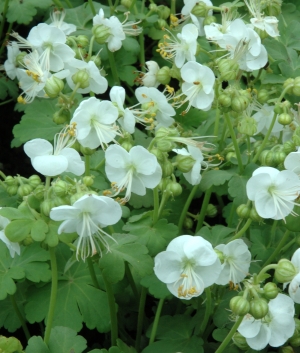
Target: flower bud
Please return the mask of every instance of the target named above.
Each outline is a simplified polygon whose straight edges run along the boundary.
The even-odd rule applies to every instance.
[[[274,106],[274,113],[279,114],[283,113],[283,109],[281,103],[277,104]]]
[[[295,353],[294,349],[290,346],[284,346],[286,347],[281,347],[280,352],[281,353]]]
[[[84,155],[90,155],[94,154],[96,150],[94,149],[88,148],[90,147],[85,147],[81,145],[80,146],[80,152]]]
[[[264,6],[260,9],[264,11],[265,15],[278,17],[276,16],[280,15],[281,11],[282,0],[264,0],[260,3]]]
[[[9,186],[18,185],[18,181],[13,177],[11,176],[7,176],[5,179],[6,186],[7,185]]]
[[[68,190],[68,185],[65,181],[58,179],[52,186],[52,188],[56,196],[63,197],[67,194]]]
[[[238,206],[236,210],[237,214],[239,217],[240,218],[244,219],[249,218],[251,209],[250,208],[249,206],[245,204],[242,204]]]
[[[157,8],[157,12],[160,18],[164,20],[167,20],[168,19],[170,15],[170,11],[172,11],[168,7],[163,5],[159,5]]]
[[[44,194],[45,188],[43,184],[41,184],[37,186],[33,192],[33,194],[37,199],[41,201],[42,200],[44,199]]]
[[[170,68],[167,66],[163,66],[165,67],[160,68],[157,73],[156,76],[157,81],[164,85],[170,84],[169,83],[171,79],[170,72]]]
[[[89,46],[89,38],[85,35],[80,35],[76,37],[75,40],[79,46],[80,46],[84,48]]]
[[[207,6],[203,1],[199,1],[193,8],[191,12],[191,14],[192,14],[198,17],[206,17],[208,10]]]
[[[40,205],[40,206],[41,214],[42,212],[45,216],[49,217],[50,212],[53,207],[55,207],[54,201],[51,199],[45,199],[47,200],[42,201]]]
[[[231,106],[231,98],[229,94],[227,93],[222,93],[221,95],[220,93],[219,99],[219,103],[222,107],[226,107],[227,108]]]
[[[225,158],[226,160],[226,161],[230,162],[232,158],[236,159],[237,157],[236,153],[232,151],[227,153]]]
[[[235,95],[232,99],[231,105],[231,109],[236,112],[239,113],[243,111],[247,108],[249,104],[249,98],[243,95]]]
[[[84,186],[85,185],[88,187],[92,186],[94,182],[94,176],[84,176],[83,179]]]
[[[162,151],[155,147],[153,148],[149,151],[152,154],[156,156],[157,160],[161,163],[163,163],[164,159],[165,159],[164,155]]]
[[[209,15],[205,17],[203,24],[203,26],[207,25],[211,25],[212,23],[216,23],[217,21],[216,17],[214,16],[209,16]]]
[[[158,189],[163,192],[166,190],[167,186],[171,181],[169,178],[162,178],[158,185]]]
[[[266,103],[268,101],[269,97],[269,91],[266,89],[261,89],[258,91],[257,98],[258,102],[262,104]]]
[[[208,204],[206,211],[206,216],[210,218],[214,218],[217,215],[218,211],[216,206],[212,204]]]
[[[179,196],[182,192],[182,188],[180,184],[176,182],[171,181],[167,186],[166,189],[168,191],[174,196]]]
[[[80,70],[78,71],[72,75],[72,79],[75,85],[79,83],[79,88],[83,89],[88,87],[89,85],[89,81],[90,77],[87,71],[85,70]]]
[[[154,23],[156,24],[154,24],[157,29],[162,29],[167,27],[168,26],[167,21],[161,18],[160,18]]]
[[[226,81],[233,80],[236,78],[237,73],[239,69],[239,65],[233,60],[229,58],[225,59],[222,59],[218,60],[218,67],[221,74],[222,79]]]
[[[95,37],[96,42],[99,44],[103,44],[107,41],[111,34],[111,32],[110,28],[102,24],[92,27],[92,32]]]
[[[294,83],[293,90],[292,90],[294,95],[299,96],[300,96],[300,77],[296,77],[294,81]]]
[[[41,184],[41,178],[37,175],[34,175],[30,176],[28,180],[30,185],[34,188],[35,188],[39,185]]]
[[[237,332],[233,335],[232,339],[235,345],[242,350],[248,350],[250,348],[247,342],[245,337],[243,336],[238,332]]]
[[[169,160],[165,160],[163,164],[161,165],[162,169],[162,177],[165,178],[169,176],[173,173],[174,168],[172,164]]]
[[[249,312],[250,308],[250,304],[248,300],[244,298],[239,296],[232,297],[229,304],[230,308],[235,315],[242,316],[246,315]]]
[[[166,139],[158,139],[156,143],[158,149],[163,152],[168,152],[175,148],[176,146],[174,142]]]
[[[294,79],[293,78],[289,78],[283,83],[283,87],[284,89],[288,87],[289,86],[290,86],[288,90],[287,91],[288,94],[292,94],[294,82]]]
[[[55,112],[53,116],[53,120],[56,124],[61,125],[59,124],[64,124],[70,122],[71,115],[69,110],[67,109],[63,109],[63,110]]]
[[[189,217],[185,217],[184,221],[183,226],[185,229],[192,229],[194,224],[192,219]]]
[[[31,185],[27,184],[22,184],[18,187],[17,194],[21,197],[23,197],[28,195],[33,191],[33,187]]]
[[[249,136],[253,136],[256,133],[257,129],[257,123],[255,119],[251,117],[245,116],[240,120],[238,124],[237,129],[240,133],[245,134]]]
[[[48,97],[52,98],[56,98],[64,88],[64,81],[59,78],[53,75],[48,79],[47,80],[44,89]]]
[[[274,153],[274,157],[275,165],[279,165],[279,164],[283,163],[286,157],[286,153],[282,151],[278,151]]]
[[[250,211],[250,213],[249,217],[252,221],[256,222],[260,222],[262,221],[262,217],[259,216],[254,206]]]
[[[177,167],[177,169],[184,173],[188,173],[193,167],[195,163],[195,160],[190,156],[182,155],[178,154],[176,157]]]
[[[133,0],[121,0],[121,5],[122,5],[128,9],[130,9],[133,3]]]
[[[157,12],[158,10],[158,6],[154,3],[150,3],[149,8],[149,10],[153,12]]]
[[[263,288],[264,294],[264,295],[268,300],[275,299],[277,296],[279,291],[277,286],[276,284],[272,282],[269,282],[265,284]]]
[[[275,270],[275,279],[280,283],[284,283],[289,282],[296,276],[298,272],[292,262],[286,259],[281,259],[278,263],[278,265]]]
[[[175,66],[175,63],[170,70],[170,76],[173,78],[178,79],[176,80],[180,81],[182,80],[181,75],[180,69]]]
[[[290,152],[295,152],[296,150],[296,146],[294,142],[289,140],[287,141],[283,144],[283,151],[287,154],[292,153]]]
[[[73,48],[73,50],[75,53],[75,58],[81,60],[83,59],[81,58],[86,58],[88,54],[87,50],[78,46],[78,47]]]
[[[89,61],[93,61],[98,68],[100,68],[101,64],[101,59],[99,55],[94,55],[92,56],[91,56]]]
[[[292,122],[293,118],[291,115],[292,114],[286,113],[281,113],[278,117],[278,123],[280,123],[282,125],[288,125]]]
[[[6,191],[10,196],[13,196],[17,194],[18,190],[18,186],[17,184],[15,185],[11,185],[7,186]]]
[[[268,304],[266,300],[262,298],[258,298],[260,299],[255,299],[250,302],[250,309],[249,313],[256,319],[261,319],[266,316],[269,310]]]

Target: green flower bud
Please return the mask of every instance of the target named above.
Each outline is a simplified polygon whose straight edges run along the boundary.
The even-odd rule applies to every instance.
[[[161,127],[155,132],[155,136],[158,140],[160,138],[171,137],[175,137],[179,136],[179,133],[177,129],[171,128]]]
[[[159,184],[158,185],[158,189],[163,192],[166,190],[167,186],[171,181],[169,178],[162,178]]]
[[[281,259],[278,263],[278,265],[275,270],[275,278],[279,283],[283,283],[290,282],[298,273],[297,269],[295,267],[292,262],[286,259]]]
[[[296,146],[300,146],[300,127],[297,127],[294,132],[293,137],[292,135],[292,139]]]
[[[295,353],[295,352],[293,348],[289,346],[284,346],[286,347],[281,347],[280,352],[281,353]]]
[[[53,121],[58,125],[68,123],[70,122],[71,115],[69,110],[65,109],[61,110],[63,111],[58,111],[54,113],[53,117]]]
[[[204,26],[207,25],[211,25],[212,23],[216,23],[217,21],[216,17],[214,16],[209,16],[209,15],[205,17],[203,24]]]
[[[176,197],[177,196],[179,196],[182,192],[182,188],[180,184],[176,182],[171,181],[170,184],[169,182],[166,188],[167,191],[171,192],[172,195]]]
[[[247,108],[249,104],[249,98],[243,95],[237,95],[232,98],[231,107],[231,109],[236,112],[239,113],[243,111]]]
[[[84,186],[85,185],[88,187],[92,186],[94,182],[94,176],[84,176],[83,179]]]
[[[297,332],[300,333],[300,320],[296,318],[294,318],[295,324],[295,331],[299,331]]]
[[[218,211],[216,206],[212,204],[208,204],[206,211],[206,216],[210,218],[214,218],[217,215]]]
[[[88,54],[87,50],[83,48],[79,47],[77,47],[73,48],[73,49],[75,53],[75,58],[81,60],[83,59],[81,58],[86,58]]]
[[[207,6],[204,2],[200,1],[193,7],[193,8],[191,12],[194,15],[198,17],[206,17],[208,10],[209,10]]]
[[[133,3],[133,0],[121,0],[121,5],[122,5],[128,9],[130,9]]]
[[[248,344],[247,343],[246,338],[243,336],[238,332],[237,332],[233,335],[232,339],[234,343],[239,349],[244,350],[248,350],[250,348]]]
[[[79,71],[72,75],[72,79],[75,85],[76,84],[80,83],[79,88],[83,89],[88,87],[89,85],[89,81],[90,77],[87,71],[85,70],[79,70]]]
[[[158,149],[163,152],[168,152],[175,148],[176,146],[174,142],[166,139],[158,139],[156,143]]]
[[[282,125],[288,125],[292,122],[293,118],[289,113],[281,113],[278,117],[278,122]]]
[[[266,103],[268,101],[269,97],[269,91],[266,89],[261,89],[258,91],[257,98],[258,102],[262,104]]]
[[[51,199],[47,199],[43,201],[42,201],[40,205],[40,206],[41,214],[42,212],[45,216],[49,217],[50,212],[53,207],[55,207],[55,204],[53,200]]]
[[[249,136],[253,136],[256,133],[257,129],[257,123],[255,119],[251,117],[245,116],[240,120],[238,124],[237,129],[240,133],[245,134]]]
[[[251,209],[250,208],[249,206],[245,204],[242,204],[238,206],[236,210],[237,214],[239,217],[240,218],[244,219],[249,218]]]
[[[56,196],[63,197],[67,195],[68,191],[68,185],[65,181],[58,179],[52,186],[52,188]]]
[[[34,175],[30,176],[28,180],[30,185],[34,188],[35,188],[39,185],[41,184],[41,178],[37,175]]]
[[[289,85],[290,87],[287,91],[288,94],[292,94],[293,90],[294,83],[294,79],[293,78],[289,78],[283,83],[283,87],[284,89],[288,87]]]
[[[152,3],[150,3],[149,8],[149,10],[153,12],[157,12],[158,10],[158,6],[156,4]]]
[[[128,153],[130,150],[133,146],[133,145],[132,143],[128,141],[125,141],[121,143],[121,145]]]
[[[193,167],[195,163],[195,160],[190,156],[182,155],[178,154],[176,157],[177,167],[177,169],[184,173],[188,173]]]
[[[28,195],[33,191],[33,187],[31,185],[27,184],[21,184],[18,188],[17,193],[21,198]]]
[[[296,150],[296,146],[294,142],[289,140],[290,141],[286,141],[283,146],[283,151],[287,154],[292,153],[290,152],[295,152]]]
[[[161,165],[162,169],[162,177],[165,178],[169,176],[173,173],[174,168],[172,164],[169,160],[165,160],[163,164]]]
[[[249,313],[256,319],[261,319],[267,315],[269,310],[268,304],[266,300],[262,298],[258,298],[260,299],[255,299],[250,302],[250,309]]]
[[[274,108],[274,112],[277,114],[279,114],[283,113],[283,109],[281,103],[277,104],[276,104]]]
[[[229,152],[227,153],[225,158],[226,160],[226,161],[230,162],[232,158],[236,159],[237,157],[236,153],[231,151],[232,152]]]
[[[53,75],[48,79],[47,80],[44,89],[48,97],[52,98],[56,98],[64,88],[64,81],[59,78]]]
[[[99,55],[93,55],[92,57],[91,55],[90,61],[93,61],[98,68],[100,68],[101,64],[101,59]]]
[[[286,153],[282,151],[279,151],[274,153],[274,157],[275,165],[279,165],[279,164],[283,163],[286,157]]]
[[[189,217],[185,217],[184,224],[183,222],[183,227],[186,229],[192,229],[194,224],[192,219]]]
[[[28,246],[34,242],[31,236],[29,235],[22,241],[22,245],[27,246]]]
[[[80,152],[84,155],[90,155],[94,154],[96,150],[95,149],[91,149],[87,147],[82,147],[84,146],[80,145]]]
[[[11,186],[7,186],[6,191],[10,196],[12,196],[16,195],[18,191],[18,187],[20,186],[17,185],[9,185]]]
[[[227,108],[231,106],[231,99],[230,95],[227,94],[229,93],[222,93],[221,95],[220,93],[219,99],[219,103],[222,107],[226,107]]]
[[[92,32],[95,37],[96,42],[99,44],[103,44],[107,41],[111,34],[111,32],[110,28],[102,24],[92,27]]]
[[[250,213],[249,217],[252,221],[257,222],[261,222],[262,220],[261,216],[259,216],[254,206],[250,211]]]
[[[279,290],[276,284],[272,282],[269,282],[265,284],[263,289],[264,293],[264,295],[267,299],[271,300],[276,298],[279,292]]]
[[[23,68],[24,66],[23,58],[24,60],[24,58],[28,53],[24,51],[20,53],[19,53],[16,58],[16,63],[18,67],[22,67]]]
[[[280,15],[281,11],[282,0],[262,0],[261,3],[261,10],[263,10],[265,15],[271,16],[275,16],[276,17]]]
[[[168,25],[165,19],[159,18],[155,23],[155,27],[158,29],[162,29],[167,27]]]
[[[37,186],[33,192],[33,194],[37,199],[41,201],[42,200],[44,199],[44,194],[45,188],[43,184],[41,184]]]
[[[164,85],[170,84],[169,83],[171,79],[170,72],[170,68],[167,66],[163,66],[165,67],[160,68],[157,73],[156,76],[157,81]]]
[[[80,35],[76,37],[75,40],[77,43],[79,45],[84,48],[89,46],[89,42],[90,42],[88,37],[85,35]]]
[[[149,151],[149,152],[156,156],[157,160],[161,163],[163,163],[164,159],[165,159],[164,155],[162,151],[155,147],[153,148]]]
[[[167,20],[168,19],[170,15],[170,11],[172,11],[168,7],[163,5],[159,5],[157,8],[157,12],[160,18],[164,20]]]
[[[9,186],[18,185],[18,181],[13,177],[11,176],[7,176],[5,179],[6,186],[7,185]]]
[[[294,95],[299,96],[300,96],[300,77],[296,77],[294,81],[294,83],[293,90],[292,90]]]
[[[244,298],[239,296],[232,297],[229,304],[230,308],[235,315],[242,316],[246,315],[250,310],[250,304],[248,300]]]
[[[170,74],[171,78],[174,78],[178,80],[179,81],[181,81],[182,80],[181,75],[180,69],[175,66],[174,64],[170,70]]]
[[[239,69],[239,65],[233,60],[229,58],[225,59],[222,59],[218,60],[218,67],[221,74],[222,79],[226,81],[234,80],[236,77]]]

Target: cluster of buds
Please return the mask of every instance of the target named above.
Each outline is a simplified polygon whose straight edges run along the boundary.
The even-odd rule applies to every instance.
[[[19,176],[14,176],[16,177],[8,176],[6,177],[3,184],[5,187],[8,194],[12,196],[18,195],[18,197],[22,198],[32,193],[35,189],[41,185],[41,180],[39,176],[37,175],[33,175],[28,178],[29,179]]]

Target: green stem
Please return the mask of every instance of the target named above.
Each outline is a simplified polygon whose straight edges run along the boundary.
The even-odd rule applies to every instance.
[[[264,267],[263,268],[256,277],[256,282],[253,284],[257,284],[262,280],[260,279],[267,271],[275,269],[278,267],[278,264],[271,264],[269,265],[268,265]]]
[[[88,0],[89,5],[91,9],[93,15],[95,16],[97,13],[96,11],[92,0]]]
[[[44,341],[48,346],[50,337],[53,322],[54,314],[55,307],[57,294],[58,280],[57,266],[56,257],[55,253],[56,249],[55,247],[49,247],[50,260],[51,264],[52,278],[51,290],[49,308],[46,327],[44,339]]]
[[[92,257],[87,257],[87,262],[90,274],[93,284],[95,288],[100,289],[100,288],[96,275],[92,259],[90,258]]]
[[[224,351],[224,350],[231,341],[231,340],[233,336],[237,330],[243,319],[243,316],[240,316],[236,322],[233,326],[228,334],[222,343],[216,351],[215,353],[220,353]]]
[[[224,115],[226,123],[229,129],[232,140],[237,158],[239,170],[239,173],[242,174],[243,170],[243,165],[240,150],[237,141],[235,133],[232,125],[231,120],[227,112]]]
[[[270,264],[277,256],[280,252],[283,246],[286,242],[290,234],[290,231],[288,230],[286,230],[282,238],[278,244],[275,250],[271,255],[266,261],[263,266],[264,267]]]
[[[199,231],[203,224],[204,219],[206,214],[207,207],[209,203],[212,191],[212,187],[210,187],[210,188],[206,190],[200,212],[196,229],[196,233]]]
[[[175,14],[176,12],[176,0],[171,0],[171,6],[170,11],[171,9],[170,13],[172,14]]]
[[[9,99],[0,103],[0,107],[2,105],[4,105],[13,101],[15,100],[12,98],[10,99]]]
[[[27,342],[30,338],[31,337],[27,326],[25,321],[19,309],[14,295],[10,295],[10,299],[16,314],[18,317],[20,321],[25,335],[27,340]]]
[[[158,187],[155,187],[153,190],[153,200],[154,204],[153,215],[153,224],[154,224],[158,221],[159,207],[159,200]]]
[[[2,15],[3,13],[2,18],[2,20],[0,24],[0,38],[2,38],[3,31],[6,18],[6,15],[8,10],[9,0],[5,0],[5,2],[3,8]],[[3,42],[2,46],[5,46]]]
[[[199,183],[192,188],[192,189],[186,201],[181,213],[178,224],[178,234],[181,234],[182,229],[183,225],[185,219],[189,208],[192,201],[199,186]]]
[[[162,195],[162,196],[158,212],[158,219],[160,218],[162,213],[164,209],[164,207],[167,202],[168,201],[171,194],[169,191],[165,190]]]
[[[135,283],[129,266],[128,262],[125,261],[125,273],[131,288],[134,295],[136,299],[136,303],[139,299],[139,294]]]
[[[107,296],[108,300],[110,314],[111,324],[111,346],[117,346],[116,342],[118,338],[118,325],[116,307],[114,295],[112,286],[110,282],[107,279],[102,270],[102,276],[106,289]]]
[[[90,59],[92,55],[93,45],[95,37],[94,34],[91,38],[89,45],[88,59],[89,57]]]
[[[117,68],[114,57],[113,52],[111,52],[107,46],[108,57],[109,59],[110,67],[113,77],[114,81],[113,85],[118,86],[120,86],[120,81],[119,76],[117,70]]]
[[[296,238],[293,239],[282,248],[281,251],[283,253],[287,251],[296,241]]]
[[[213,135],[216,139],[217,141],[218,137],[219,131],[220,113],[220,108],[219,110],[217,105],[216,112],[216,117],[214,126],[214,130]],[[218,105],[218,100],[217,103]]]
[[[90,155],[85,155],[85,176],[90,176]]]
[[[63,6],[61,2],[59,1],[61,0],[53,0],[53,3],[59,8],[63,8]]]
[[[8,29],[7,28],[7,33],[4,38],[1,46],[0,47],[0,58],[5,47],[7,46],[4,45],[8,40],[13,26],[14,22],[12,22],[11,24],[10,22]],[[4,20],[1,21],[4,23]],[[1,35],[0,37],[1,39]],[[4,19],[4,16],[3,17]]]
[[[211,306],[212,304],[211,291],[209,287],[208,286],[205,290],[206,294],[206,305],[205,314],[200,328],[199,335],[197,336],[202,337],[203,334],[205,330],[211,314]]]
[[[65,0],[65,1],[69,8],[73,8],[73,7],[70,1],[69,0]]]
[[[249,218],[243,227],[229,240],[232,241],[236,239],[239,239],[246,231],[250,226],[252,222],[253,221]]]
[[[150,340],[149,341],[149,345],[153,343],[154,342],[157,330],[160,317],[162,309],[164,302],[165,299],[160,299],[158,304],[154,320],[151,332]]]
[[[139,353],[140,349],[141,337],[143,328],[143,324],[145,313],[145,306],[147,294],[147,289],[144,287],[142,287],[140,296],[139,307],[138,317],[137,326],[137,330],[136,339],[135,348]]]

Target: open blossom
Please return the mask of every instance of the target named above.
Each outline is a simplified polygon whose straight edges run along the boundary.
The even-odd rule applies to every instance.
[[[293,300],[284,294],[278,294],[276,298],[269,301],[269,312],[264,318],[257,320],[249,314],[246,315],[238,328],[238,332],[245,337],[248,344],[252,349],[259,351],[266,347],[268,344],[272,347],[277,347],[281,346],[294,334],[295,326],[294,316],[295,312]]]
[[[235,285],[239,283],[247,276],[250,265],[251,259],[251,254],[247,246],[244,241],[240,239],[237,239],[232,241],[227,244],[221,244],[215,247],[215,248],[220,254],[219,258],[221,259],[222,269],[218,279],[216,280],[216,284],[225,285],[231,282]]]
[[[28,157],[30,157],[33,168],[40,173],[46,176],[55,176],[67,171],[75,174],[76,175],[83,175],[85,168],[84,163],[76,149],[70,148],[74,143],[76,139],[76,133],[73,125],[68,126],[59,133],[55,135],[54,144],[54,148],[49,141],[39,138],[31,140],[25,143],[24,150]]]
[[[175,296],[179,298],[188,300],[194,297],[201,295],[205,289],[213,284],[219,276],[221,269],[221,263],[211,244],[203,238],[199,236],[183,235],[172,240],[169,244],[166,250],[156,255],[155,262],[154,271],[159,280],[167,284],[169,291]]]
[[[290,170],[294,172],[299,175],[300,173],[300,147],[297,148],[299,149],[295,152],[293,152],[289,153],[287,157],[285,158],[284,165],[287,170]]]
[[[287,284],[289,284],[289,288],[288,289],[289,295],[295,303],[300,304],[300,249],[297,249],[293,255],[291,259],[292,264],[293,264],[298,272],[295,277],[294,277],[290,283],[285,283],[284,285],[284,289]]]
[[[109,247],[105,237],[113,239],[110,235],[105,232],[102,228],[116,223],[120,220],[122,213],[121,206],[115,201],[109,197],[90,194],[91,195],[85,195],[76,201],[72,206],[66,205],[52,208],[50,212],[50,218],[56,221],[63,221],[58,229],[58,234],[65,233],[71,233],[76,232],[79,236],[77,243],[77,249],[76,254],[78,260],[79,254],[83,260],[98,253],[102,254],[102,246],[109,252]]]
[[[141,85],[148,87],[153,87],[157,88],[158,87],[160,83],[157,79],[157,74],[160,69],[159,65],[154,61],[146,61],[145,63],[147,71],[146,73],[144,72],[139,72],[139,76],[134,80]]]
[[[74,24],[70,24],[63,21],[66,15],[66,13],[64,9],[60,10],[56,8],[56,9],[52,10],[54,11],[50,14],[50,18],[52,22],[48,25],[59,28],[61,30],[67,35],[71,34],[71,33],[76,31],[76,27]]]
[[[299,196],[300,188],[300,181],[298,176],[292,171],[288,170],[280,171],[271,167],[260,167],[253,172],[252,176],[248,181],[246,187],[247,195],[250,200],[255,202],[255,206],[258,214],[264,218],[269,218],[277,220],[283,219],[292,212],[295,203],[294,200]]]
[[[101,146],[103,150],[106,148],[109,142],[113,141],[117,134],[121,135],[115,123],[118,117],[118,109],[109,101],[105,100],[101,101],[94,97],[89,98],[89,99],[82,101],[77,109],[75,111],[70,123],[76,123],[77,135],[77,139],[82,146],[93,149]]]
[[[16,42],[12,42],[8,45],[7,46],[7,59],[4,63],[4,68],[8,77],[12,80],[14,80],[16,78],[17,74],[17,69],[19,65],[18,66],[17,60],[17,56],[22,52],[20,52],[18,44]]]
[[[256,109],[254,110],[258,111],[252,116],[257,122],[257,134],[259,133],[266,134],[272,122],[274,114],[274,106],[270,106],[266,104],[264,104],[259,107],[258,105]],[[276,120],[272,130],[272,135],[279,136],[279,132],[283,130],[284,127]]]
[[[146,188],[155,188],[160,182],[162,175],[162,170],[155,156],[141,146],[133,146],[128,153],[125,149],[118,145],[110,145],[105,152],[105,171],[108,179],[112,182],[112,186],[115,191],[115,196],[125,189],[126,189],[125,197],[122,199],[126,203],[130,198],[132,192],[142,196],[146,194]]]
[[[19,243],[13,242],[12,242],[6,237],[5,232],[4,233],[6,227],[10,222],[10,220],[5,217],[1,216],[0,217],[0,240],[5,243],[10,253],[10,255],[13,259],[15,255],[16,252],[19,256],[20,254],[20,247]]]

